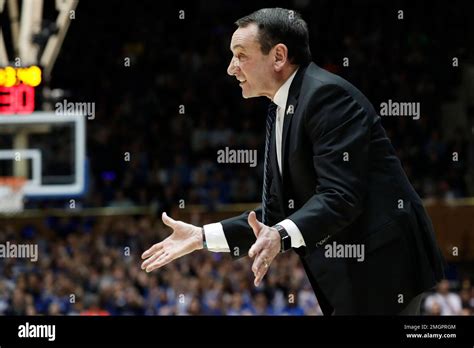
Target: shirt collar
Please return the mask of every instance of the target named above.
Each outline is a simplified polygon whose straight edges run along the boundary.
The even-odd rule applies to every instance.
[[[293,73],[284,83],[278,90],[275,94],[273,101],[277,106],[283,109],[286,107],[286,103],[288,98],[289,90],[292,82],[298,70],[298,67]]]

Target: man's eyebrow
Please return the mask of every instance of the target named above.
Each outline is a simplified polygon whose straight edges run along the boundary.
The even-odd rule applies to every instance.
[[[240,44],[238,44],[234,45],[231,49],[231,50],[235,50],[236,48],[240,48],[244,50],[245,50],[245,47]]]

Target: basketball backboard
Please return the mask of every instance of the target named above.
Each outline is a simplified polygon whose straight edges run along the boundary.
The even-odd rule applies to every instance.
[[[36,112],[26,115],[13,114],[13,115],[0,114],[0,176],[23,177],[27,180],[24,187],[24,193],[27,198],[64,198],[81,196],[84,192],[86,184],[86,163],[85,116],[79,114],[73,115],[59,115],[53,112]]]

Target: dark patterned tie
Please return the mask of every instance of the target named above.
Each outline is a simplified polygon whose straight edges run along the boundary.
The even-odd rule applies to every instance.
[[[271,136],[273,127],[275,123],[276,117],[277,105],[272,102],[269,104],[266,125],[266,138],[265,143],[264,166],[263,186],[262,199],[262,223],[265,224],[267,223],[266,216],[267,218],[267,204],[270,197],[271,173],[270,154]]]

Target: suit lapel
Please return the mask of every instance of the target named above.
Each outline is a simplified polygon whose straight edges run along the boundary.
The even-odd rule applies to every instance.
[[[291,122],[294,114],[295,114],[298,102],[298,98],[300,93],[302,82],[307,66],[303,67],[300,67],[295,76],[291,84],[287,100],[284,120],[282,136],[282,175],[281,184],[285,183],[284,182],[286,167],[288,141],[288,137],[289,131],[291,127]]]
[[[285,175],[285,170],[286,166],[285,166],[287,158],[287,151],[288,135],[291,124],[292,118],[297,105],[297,99],[293,96],[289,96],[287,103],[287,107],[285,113],[283,128],[282,137],[282,145],[281,149],[282,153],[282,182]]]

